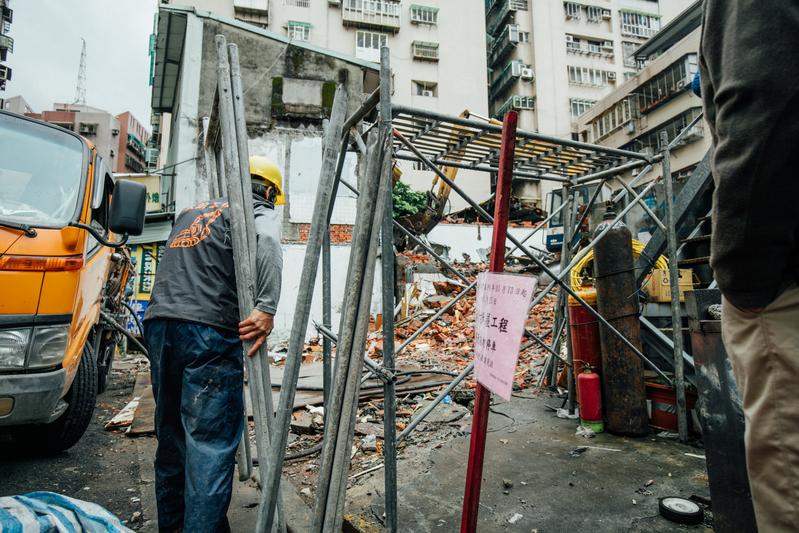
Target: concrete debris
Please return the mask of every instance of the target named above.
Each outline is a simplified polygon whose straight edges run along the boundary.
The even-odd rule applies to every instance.
[[[575,435],[584,437],[585,438],[592,438],[596,435],[594,431],[590,428],[582,426],[578,426],[576,430]]]
[[[518,513],[513,513],[506,521],[510,524],[516,524],[519,520],[523,518],[523,515]]]
[[[361,441],[361,450],[365,452],[377,452],[377,440],[375,435],[366,435]]]
[[[513,481],[509,479],[505,478],[503,480],[503,484],[504,488],[508,489],[513,487],[514,485]]]

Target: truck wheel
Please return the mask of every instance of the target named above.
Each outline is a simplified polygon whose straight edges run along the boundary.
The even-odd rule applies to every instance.
[[[113,363],[114,352],[116,347],[116,344],[113,339],[103,344],[99,352],[97,364],[98,374],[97,385],[97,393],[101,394],[107,390],[108,382]]]
[[[72,447],[82,436],[86,430],[92,418],[96,400],[98,381],[97,365],[94,360],[92,346],[87,342],[84,348],[77,372],[70,389],[64,399],[68,406],[65,412],[56,420],[50,423],[31,428],[30,439],[30,444],[43,453],[56,453]]]

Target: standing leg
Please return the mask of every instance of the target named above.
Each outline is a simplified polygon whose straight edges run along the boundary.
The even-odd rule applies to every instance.
[[[236,449],[241,438],[243,425],[243,372],[242,347],[237,334],[202,325],[185,323],[180,325],[183,357],[186,363],[183,375],[183,391],[181,403],[181,415],[186,434],[186,516],[184,529],[193,533],[229,531],[226,516],[231,497]]]
[[[155,419],[155,428],[158,441],[155,460],[155,483],[159,529],[163,531],[177,530],[183,526],[184,510],[184,482],[185,436],[180,414],[182,379],[182,367],[174,351],[171,336],[175,323],[169,320],[156,319],[147,321],[144,334],[149,353],[152,387],[156,404]]]
[[[799,508],[795,505],[799,498],[799,442],[794,434],[799,426],[799,414],[794,393],[799,375],[799,287],[794,286],[785,291],[763,310],[758,312],[740,310],[724,299],[722,322],[723,337],[741,394],[746,424],[745,436],[747,464],[758,529],[764,532],[794,531],[799,520]]]

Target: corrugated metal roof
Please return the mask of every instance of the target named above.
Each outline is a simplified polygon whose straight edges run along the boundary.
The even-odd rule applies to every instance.
[[[144,228],[142,235],[129,237],[127,244],[145,244],[159,242],[165,242],[170,234],[172,227],[172,220],[165,220],[163,221],[158,221],[146,222]]]

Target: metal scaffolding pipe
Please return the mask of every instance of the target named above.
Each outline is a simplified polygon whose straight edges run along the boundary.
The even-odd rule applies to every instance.
[[[601,154],[647,161],[648,157],[646,155],[630,151],[599,146],[572,140],[550,136],[524,130],[517,130],[517,137],[536,140],[561,146],[567,146],[572,148],[594,152]],[[417,117],[421,117],[462,126],[471,127],[478,130],[486,130],[494,133],[501,134],[502,126],[464,118],[449,116],[441,113],[400,105],[393,105],[394,115],[405,114]]]
[[[576,184],[583,184],[591,182],[601,178],[605,178],[619,174],[628,170],[640,167],[649,163],[646,159],[641,161],[635,161],[624,164],[608,169],[600,171],[577,178]],[[658,155],[655,159],[659,159]]]
[[[679,274],[678,253],[679,242],[676,230],[676,219],[674,211],[674,195],[673,178],[671,172],[671,157],[667,132],[663,131],[660,135],[661,145],[667,145],[662,155],[662,172],[665,184],[667,231],[667,241],[669,256],[669,279],[671,299],[670,305],[672,320],[673,356],[674,370],[674,383],[676,395],[678,426],[679,437],[682,442],[687,442],[688,435],[684,372],[683,349],[682,316],[680,304],[679,285],[680,278]]]
[[[436,158],[435,163],[447,167],[449,167],[487,172],[493,173],[498,171],[498,168],[487,164],[472,164],[449,160],[440,159]],[[537,181],[542,180],[553,181],[563,183],[569,183],[569,178],[553,176],[535,172],[520,170],[514,170],[514,177],[523,177],[530,178]],[[423,162],[421,158],[400,153],[396,153],[393,159],[417,162]]]
[[[533,305],[537,304],[553,288],[555,284],[559,285],[581,305],[587,309],[597,320],[608,328],[613,334],[617,336],[647,364],[670,384],[672,380],[661,371],[638,349],[600,314],[574,291],[563,279],[574,265],[583,253],[587,253],[604,233],[603,232],[573,259],[568,269],[562,271],[557,275],[537,257],[519,242],[513,235],[509,234],[507,239],[515,244],[543,270],[543,271],[554,280],[537,297]],[[457,193],[475,209],[477,213],[489,222],[493,222],[493,217],[486,212],[483,208],[472,199],[454,182],[398,132],[393,134],[412,151],[422,158],[426,165],[432,170]],[[608,227],[607,231],[625,214],[631,209],[634,204],[630,203]],[[654,179],[642,192],[639,196],[643,197],[658,182]]]
[[[367,98],[350,117],[346,119],[342,127],[342,131],[347,132],[373,110],[376,108],[380,100],[380,87],[370,94]]]
[[[257,531],[267,531],[271,529],[274,518],[275,505],[279,497],[282,468],[293,409],[294,398],[301,365],[305,334],[310,314],[314,286],[317,274],[323,238],[328,227],[329,209],[332,204],[334,190],[337,157],[347,105],[347,93],[343,86],[338,86],[334,99],[331,117],[322,152],[322,167],[314,207],[314,217],[308,237],[299,290],[296,304],[279,403],[276,415],[276,431],[271,448],[266,479],[263,484],[262,503],[258,518]]]

